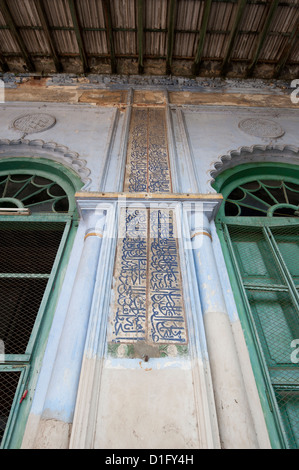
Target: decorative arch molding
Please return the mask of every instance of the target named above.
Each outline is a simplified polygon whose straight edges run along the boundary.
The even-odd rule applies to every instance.
[[[90,184],[92,180],[89,178],[90,170],[86,165],[86,160],[82,159],[78,153],[70,150],[65,146],[52,142],[45,142],[42,140],[37,140],[20,139],[16,140],[0,139],[0,159],[4,157],[25,156],[45,157],[55,161],[55,162],[64,164],[75,172],[84,184],[83,189],[85,190]]]
[[[210,172],[211,177],[210,184],[213,185],[217,176],[224,171],[230,168],[232,168],[238,165],[259,162],[271,162],[295,164],[299,165],[299,147],[291,145],[254,145],[250,147],[243,146],[236,150],[232,150],[226,154],[221,156],[214,164],[214,168]]]

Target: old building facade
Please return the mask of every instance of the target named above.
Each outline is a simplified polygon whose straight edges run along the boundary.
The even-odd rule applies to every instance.
[[[3,448],[91,448],[146,449],[291,448],[298,447],[298,243],[299,146],[298,141],[299,106],[293,89],[281,81],[126,77],[75,77],[63,75],[36,79],[5,75],[5,98],[1,105],[0,149],[2,266],[1,271],[2,307],[1,403],[1,440]]]

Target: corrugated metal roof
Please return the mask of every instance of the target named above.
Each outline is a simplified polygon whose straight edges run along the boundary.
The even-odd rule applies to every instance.
[[[298,44],[299,0],[66,0],[0,0],[0,65],[3,71],[49,73],[60,71],[79,73],[131,73],[200,75],[211,76],[223,75],[240,76],[255,76],[263,78],[278,77],[297,78],[299,70],[299,48]]]

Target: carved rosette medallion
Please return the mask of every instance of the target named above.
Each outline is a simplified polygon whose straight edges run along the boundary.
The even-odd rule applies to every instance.
[[[13,128],[22,132],[25,134],[30,134],[42,132],[49,129],[55,125],[56,121],[55,117],[45,113],[34,113],[18,117],[13,123]]]
[[[282,136],[285,132],[283,128],[279,124],[274,121],[266,119],[256,118],[248,118],[239,122],[239,128],[244,132],[248,134],[256,137],[267,138],[277,138]]]

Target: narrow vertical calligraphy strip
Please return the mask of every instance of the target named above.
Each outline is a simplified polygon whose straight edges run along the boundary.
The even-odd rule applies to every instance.
[[[133,342],[139,340],[145,340],[146,298],[147,253],[147,213],[146,209],[135,209],[122,208],[120,215],[120,233],[122,236],[118,242],[115,265],[114,280],[115,280],[114,295],[114,303],[112,319],[112,341],[121,342]]]
[[[124,188],[124,192],[149,192],[156,193],[171,192],[171,181],[167,139],[166,131],[165,110],[153,108],[133,108],[131,117],[130,130],[128,144],[126,170]]]
[[[151,234],[150,243],[149,278],[149,306],[147,330],[148,341],[154,343],[167,343],[172,342],[183,344],[187,342],[187,336],[183,302],[182,287],[177,240],[175,234],[175,223],[173,211],[168,209],[151,210],[150,220]]]
[[[165,121],[166,118],[164,109],[149,108],[148,135],[148,192],[157,193],[171,192],[171,182],[169,160]]]
[[[147,192],[147,162],[148,158],[147,143],[147,123],[148,121],[146,108],[133,108],[131,116],[128,144],[126,169],[124,187],[124,192]]]

